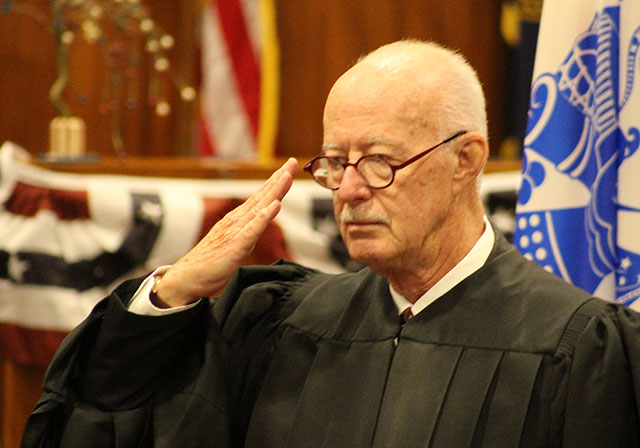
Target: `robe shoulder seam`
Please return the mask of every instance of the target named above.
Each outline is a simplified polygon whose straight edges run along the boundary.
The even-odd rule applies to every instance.
[[[599,299],[591,298],[578,307],[574,312],[566,326],[563,334],[554,352],[554,356],[559,357],[573,357],[576,345],[578,340],[591,320],[598,315],[600,310],[602,310],[602,303]]]

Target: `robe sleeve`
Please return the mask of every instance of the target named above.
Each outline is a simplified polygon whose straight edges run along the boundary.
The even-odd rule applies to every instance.
[[[575,346],[569,374],[564,420],[563,447],[640,447],[640,428],[638,414],[640,407],[640,315],[624,307],[608,304],[601,311],[584,322],[584,331],[575,333]],[[585,307],[594,306],[595,302],[590,302]]]
[[[46,374],[43,394],[28,422],[23,437],[22,447],[70,447],[209,446],[215,439],[215,446],[230,447],[233,440],[242,440],[244,423],[234,423],[238,420],[248,420],[254,396],[260,387],[253,382],[261,379],[277,344],[278,326],[292,309],[290,303],[291,289],[297,287],[310,271],[296,265],[283,263],[275,266],[242,268],[231,281],[222,296],[212,302],[205,300],[193,308],[165,316],[142,316],[127,312],[125,306],[143,279],[126,282],[96,306],[90,316],[65,339]],[[235,407],[237,399],[250,401]]]

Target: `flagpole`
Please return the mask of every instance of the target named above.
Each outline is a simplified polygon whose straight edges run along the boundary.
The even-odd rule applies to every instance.
[[[273,0],[260,0],[261,40],[262,45],[261,58],[260,118],[257,144],[258,150],[258,158],[261,163],[268,163],[273,161],[275,157],[275,144],[278,126],[279,100],[279,46],[277,37],[275,4]]]

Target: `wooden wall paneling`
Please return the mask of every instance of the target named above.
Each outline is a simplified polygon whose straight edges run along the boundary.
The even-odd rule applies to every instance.
[[[150,58],[145,50],[142,35],[126,36],[101,21],[111,44],[115,36],[136,48],[140,57],[139,65],[135,71],[127,70],[128,60],[126,52],[120,64],[122,69],[121,79],[113,80],[108,75],[106,59],[113,46],[86,43],[80,36],[76,36],[70,52],[70,81],[64,97],[74,113],[85,120],[87,128],[87,150],[99,154],[114,155],[111,133],[113,113],[103,101],[108,88],[119,87],[123,99],[127,90],[135,92],[139,100],[135,108],[120,107],[120,122],[125,149],[128,154],[159,155],[192,154],[193,128],[195,109],[194,103],[185,104],[180,101],[178,92],[167,80],[163,81],[173,109],[168,117],[157,117],[147,100],[150,75],[152,70],[149,65]],[[34,154],[46,151],[48,147],[48,123],[56,114],[48,98],[49,89],[56,78],[56,58],[53,34],[36,21],[14,12],[6,13],[0,12],[0,34],[5,37],[0,43],[0,111],[0,141],[13,140]],[[168,53],[174,71],[189,82],[193,82],[195,21],[198,11],[198,2],[194,0],[146,0],[152,19],[175,37],[175,48]],[[50,2],[46,0],[21,0],[13,2],[37,10],[51,22]]]
[[[175,38],[175,47],[167,52],[171,67],[168,75],[154,76],[153,58],[146,50],[142,34],[126,35],[114,29],[109,29],[110,36],[119,38],[115,45],[128,46],[119,62],[120,74],[114,79],[107,76],[107,67],[101,51],[97,51],[96,46],[87,44],[78,45],[73,49],[76,54],[74,66],[83,70],[75,75],[79,82],[93,86],[82,114],[87,120],[89,150],[105,155],[113,155],[112,128],[117,127],[121,130],[124,152],[128,155],[161,155],[192,154],[191,148],[192,136],[185,130],[193,120],[193,103],[186,105],[180,100],[179,92],[170,80],[171,75],[190,81],[193,73],[193,50],[194,14],[193,1],[154,0],[146,2],[151,17],[163,30]],[[110,85],[119,90],[118,113],[104,104],[103,97]],[[155,112],[154,98],[167,100],[173,109],[167,117],[160,117]],[[136,51],[138,62],[134,67],[129,65],[131,48]],[[81,61],[93,53],[99,56],[89,63]],[[127,105],[126,99],[132,96],[136,99],[135,104]],[[164,96],[158,97],[158,92],[162,92]],[[113,48],[104,48],[105,53]]]
[[[0,447],[6,444],[4,440],[5,434],[5,426],[4,422],[5,412],[5,408],[8,404],[5,398],[4,390],[5,388],[5,363],[8,362],[4,359],[0,359]]]
[[[176,70],[181,76],[184,82],[194,87],[200,83],[199,68],[199,45],[202,4],[201,0],[180,0],[181,7],[179,9],[177,19],[173,19],[177,27],[173,32],[175,38],[179,45],[173,59]],[[176,127],[174,131],[176,135],[176,140],[171,154],[181,156],[191,156],[195,154],[197,124],[196,120],[198,103],[197,99],[189,102],[181,101],[179,91],[174,89],[175,101]]]
[[[2,391],[0,395],[2,399],[0,405],[2,409],[0,413],[2,419],[0,424],[2,429],[1,444],[2,448],[19,448],[25,423],[36,404],[41,394],[41,387],[45,369],[42,367],[22,366],[7,360],[0,359],[2,375],[0,374]]]
[[[0,143],[10,140],[33,150],[48,147],[48,138],[46,130],[37,130],[42,123],[47,123],[55,114],[48,100],[48,91],[55,78],[53,67],[55,62],[53,41],[50,34],[42,25],[27,17],[13,13],[9,14],[0,12],[0,48]],[[28,8],[39,8],[45,0],[25,0],[21,2]]]
[[[181,100],[179,88],[183,86],[176,86],[169,77],[163,77],[162,83],[171,107],[171,114],[167,117],[161,117],[155,114],[152,108],[145,116],[145,131],[141,136],[148,136],[147,141],[143,141],[142,147],[135,154],[140,155],[168,156],[173,155],[189,156],[194,155],[194,143],[197,102],[185,102]],[[198,38],[199,15],[201,10],[201,3],[196,0],[156,0],[152,2],[146,1],[152,8],[153,17],[160,26],[175,39],[175,48],[169,52],[172,74],[187,84],[194,85],[196,81],[196,77]]]
[[[277,155],[283,157],[294,155],[307,157],[316,153],[321,142],[321,119],[324,100],[331,85],[358,57],[382,44],[405,37],[432,39],[460,50],[476,68],[486,89],[492,141],[499,141],[502,133],[504,65],[505,52],[498,28],[500,1],[475,2],[471,0],[304,0],[282,0],[277,2],[278,27],[281,50],[281,95],[280,122]],[[5,64],[0,65],[0,141],[12,139],[34,153],[46,150],[48,143],[48,124],[55,113],[48,100],[48,90],[55,77],[55,59],[52,35],[32,20],[13,14],[0,16],[0,33],[10,37],[0,42],[0,56]],[[121,124],[126,152],[133,155],[192,155],[194,143],[196,103],[181,103],[177,89],[167,85],[173,111],[169,117],[159,118],[146,100],[150,68],[142,61],[134,79],[122,78],[121,83],[130,82],[140,101],[136,108],[122,110]],[[106,73],[104,59],[96,46],[84,43],[78,38],[72,49],[72,82],[66,97],[77,113],[87,121],[88,149],[99,154],[113,155],[111,140],[111,115],[100,106]],[[176,46],[169,54],[173,69],[188,81],[196,82],[196,61],[201,0],[142,0],[150,7],[151,15],[160,26],[175,37]],[[20,0],[48,14],[50,5],[47,0]],[[139,36],[135,42],[142,57],[147,58]]]
[[[77,34],[70,48],[69,61],[69,68],[70,74],[68,86],[64,93],[63,97],[71,109],[73,114],[80,117],[85,121],[86,129],[87,152],[102,154],[110,152],[109,149],[111,133],[111,115],[110,110],[116,106],[107,101],[107,96],[115,89],[126,88],[124,78],[116,87],[114,80],[110,78],[107,66],[108,62],[104,60],[110,49],[86,42]],[[45,138],[48,138],[48,123],[44,121],[39,123],[38,135],[44,128]],[[48,144],[40,148],[27,148],[31,151],[42,152],[47,150]],[[47,101],[46,97],[41,101]]]
[[[282,83],[280,129],[278,154],[284,157],[291,155],[310,157],[318,152],[322,139],[321,117],[325,97],[334,81],[361,55],[382,45],[402,38],[430,39],[461,51],[476,69],[484,86],[487,99],[491,139],[498,141],[502,134],[504,95],[502,91],[505,50],[498,28],[500,1],[475,2],[471,0],[375,0],[309,0],[304,2],[282,1],[278,3],[278,21],[281,51],[281,71]]]

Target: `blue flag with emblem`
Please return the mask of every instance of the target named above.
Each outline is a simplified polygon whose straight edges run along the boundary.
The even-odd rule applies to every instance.
[[[640,308],[640,234],[640,89],[635,79],[640,69],[640,2],[627,0],[563,0],[544,3],[534,71],[523,157],[522,183],[519,193],[514,243],[523,254],[569,282],[599,297]]]

